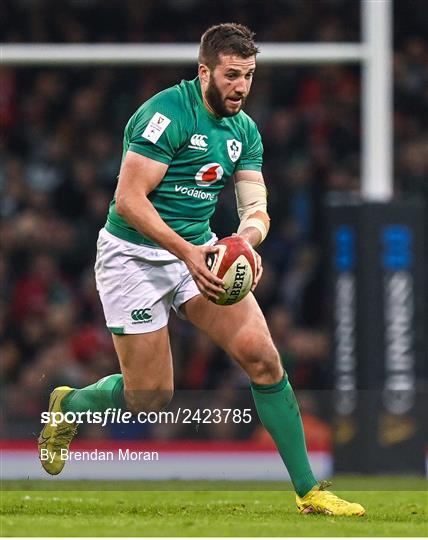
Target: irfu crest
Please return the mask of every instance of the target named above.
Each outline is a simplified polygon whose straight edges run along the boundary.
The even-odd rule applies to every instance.
[[[232,161],[232,162],[236,162],[239,158],[241,154],[242,147],[242,143],[238,141],[235,139],[230,139],[232,140],[227,140],[227,148],[229,156]]]

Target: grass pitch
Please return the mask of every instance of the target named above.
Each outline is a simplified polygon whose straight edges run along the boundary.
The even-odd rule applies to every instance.
[[[1,502],[1,536],[211,536],[428,536],[427,515],[428,501],[425,480],[360,478],[335,479],[335,492],[348,499],[359,502],[366,507],[367,515],[361,518],[343,518],[297,514],[293,494],[288,484],[267,482],[114,482],[6,481],[2,483]]]

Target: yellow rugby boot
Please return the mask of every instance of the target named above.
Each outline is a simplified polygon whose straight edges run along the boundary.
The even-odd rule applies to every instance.
[[[50,422],[45,425],[40,434],[38,440],[39,458],[44,469],[51,475],[56,475],[61,472],[65,464],[66,460],[60,451],[64,450],[68,450],[70,444],[77,431],[77,427],[75,423],[65,422],[67,421],[57,422],[56,426],[52,425],[52,417]],[[73,389],[66,386],[62,386],[54,389],[50,396],[49,405],[49,413],[58,413],[62,412],[61,403],[64,397],[70,393]]]
[[[325,489],[332,484],[329,482],[321,482],[320,485],[313,488],[303,497],[296,496],[296,501],[299,512],[303,514],[309,513],[333,515],[336,516],[362,516],[365,514],[365,510],[360,504],[352,503],[338,497],[331,492]]]

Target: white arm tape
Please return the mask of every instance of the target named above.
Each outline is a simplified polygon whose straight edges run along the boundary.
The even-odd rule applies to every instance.
[[[238,234],[248,227],[254,227],[260,231],[261,235],[261,241],[265,240],[269,227],[269,218],[267,212],[267,191],[264,183],[242,180],[235,183],[235,190],[238,214],[240,219],[240,224],[238,230]]]

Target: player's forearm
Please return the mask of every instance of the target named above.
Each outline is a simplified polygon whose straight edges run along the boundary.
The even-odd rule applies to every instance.
[[[238,213],[240,220],[240,224],[238,228],[238,234],[246,239],[253,247],[257,247],[265,238],[268,232],[270,223],[270,219],[267,212],[267,191],[262,177],[254,171],[245,171],[246,178],[239,178],[245,173],[241,170],[241,174],[237,173],[235,180],[235,189]]]
[[[239,233],[239,236],[243,237],[246,241],[248,241],[253,248],[257,247],[261,242],[262,241],[262,237],[261,233],[257,228],[253,227],[247,227]]]
[[[120,216],[124,218],[127,222],[139,232],[151,240],[172,253],[180,259],[185,259],[192,246],[168,226],[162,219],[157,211],[148,199],[145,197],[136,199],[129,198],[122,199],[120,205],[116,204],[116,210]]]

